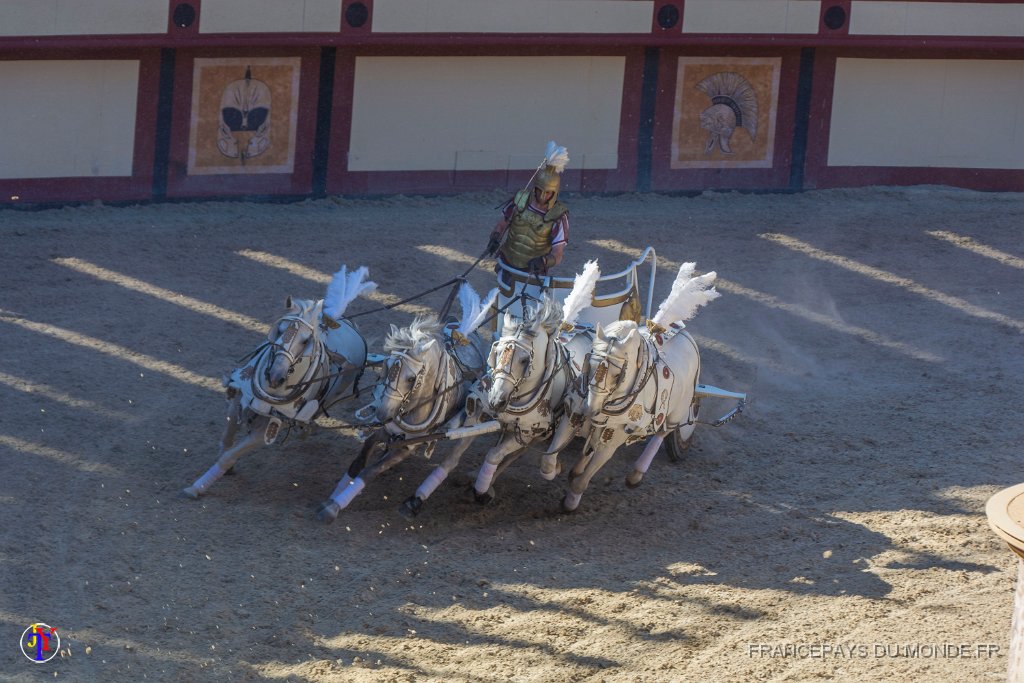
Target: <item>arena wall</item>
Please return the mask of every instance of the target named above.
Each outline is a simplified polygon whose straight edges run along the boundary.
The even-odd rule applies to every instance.
[[[10,0],[0,4],[0,200],[6,204],[93,200],[121,201],[214,196],[321,196],[325,194],[444,193],[501,187],[512,190],[525,184],[550,138],[569,147],[571,162],[563,180],[566,190],[597,192],[726,189],[787,190],[859,185],[936,183],[990,190],[1024,190],[1024,2],[949,2],[940,0],[201,0]]]

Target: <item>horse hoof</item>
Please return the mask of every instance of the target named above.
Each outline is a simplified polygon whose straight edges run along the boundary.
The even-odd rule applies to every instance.
[[[547,472],[542,468],[540,472],[542,478],[549,481],[552,481],[562,472],[561,463],[557,463],[555,467],[549,472]]]
[[[404,517],[408,519],[414,519],[419,513],[423,505],[423,501],[418,497],[413,496],[406,500],[399,509],[399,513]]]
[[[193,499],[198,499],[202,492],[193,486],[182,489],[181,493],[182,497]]]
[[[644,473],[634,469],[625,477],[625,484],[627,488],[634,489],[640,486],[643,479]]]
[[[582,495],[583,494],[575,494],[571,492],[566,493],[562,501],[562,507],[565,512],[575,512],[579,505]]]
[[[495,496],[493,486],[486,491],[487,492],[481,493],[474,490],[474,496],[477,503],[481,505],[486,505],[492,502]]]
[[[322,504],[317,511],[317,518],[322,522],[326,524],[330,524],[334,522],[340,512],[340,508],[332,501]]]

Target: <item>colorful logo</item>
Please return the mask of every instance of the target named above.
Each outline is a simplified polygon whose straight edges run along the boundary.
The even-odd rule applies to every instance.
[[[35,663],[46,663],[56,655],[60,647],[60,641],[57,630],[44,623],[33,623],[23,633],[21,637],[20,646],[24,655]]]

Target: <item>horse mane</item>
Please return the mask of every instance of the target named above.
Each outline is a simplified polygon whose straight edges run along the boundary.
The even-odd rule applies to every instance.
[[[393,324],[390,327],[390,332],[386,337],[384,343],[384,349],[389,353],[396,351],[406,351],[414,349],[419,343],[428,341],[432,339],[439,339],[442,327],[435,315],[417,316],[409,326],[400,328]]]
[[[621,341],[632,331],[640,328],[634,321],[628,320],[619,320],[611,323],[602,329],[600,335],[595,336],[592,346],[594,353],[601,355],[607,355],[613,342]]]
[[[543,327],[550,334],[562,323],[562,308],[551,296],[544,296],[544,298],[534,306],[530,306],[527,310],[527,323],[534,331],[539,327]]]

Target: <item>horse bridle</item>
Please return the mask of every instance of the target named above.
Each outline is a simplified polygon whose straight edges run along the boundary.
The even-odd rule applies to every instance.
[[[414,358],[404,351],[394,351],[386,363],[387,371],[384,385],[383,395],[399,398],[400,402],[396,415],[402,415],[413,397],[422,385],[426,370],[426,363]],[[408,392],[403,393],[397,383],[401,375],[403,360],[414,368],[418,365],[413,383]]]
[[[275,362],[277,354],[282,354],[288,359],[290,368],[299,360],[288,348],[294,338],[298,333],[298,324],[303,325],[309,329],[311,334],[315,336],[315,330],[312,324],[299,316],[290,315],[282,317],[278,322],[278,326],[283,321],[290,321],[289,325],[279,337],[279,339],[284,338],[284,344],[279,344],[277,340],[271,342],[272,355],[270,361],[272,365]],[[289,333],[294,330],[290,338]]]
[[[519,386],[532,371],[535,359],[535,349],[533,344],[527,345],[519,339],[520,335],[536,337],[520,328],[513,337],[503,338],[504,342],[500,357],[496,357],[495,363],[492,370],[492,377],[496,379],[500,375],[505,375],[512,384],[512,392],[514,396]],[[528,364],[521,376],[517,380],[512,372],[512,364],[516,350],[521,350],[528,354]],[[494,343],[495,347],[503,342],[500,340]]]
[[[598,365],[594,372],[594,377],[588,381],[588,390],[609,396],[601,411],[603,414],[612,416],[622,414],[631,407],[634,400],[643,390],[650,379],[654,374],[655,362],[648,363],[646,372],[635,382],[633,387],[623,396],[616,400],[623,408],[609,408],[608,403],[613,392],[618,389],[629,365],[628,359],[624,358],[621,366],[612,359],[605,353],[599,357]],[[608,388],[604,386],[608,370],[611,365],[619,369],[619,383],[614,387]],[[637,367],[641,368],[644,364],[640,359],[651,352],[645,340],[641,340],[637,358]],[[592,361],[593,352],[587,354],[584,364],[584,371],[583,376],[589,377],[589,371]]]

